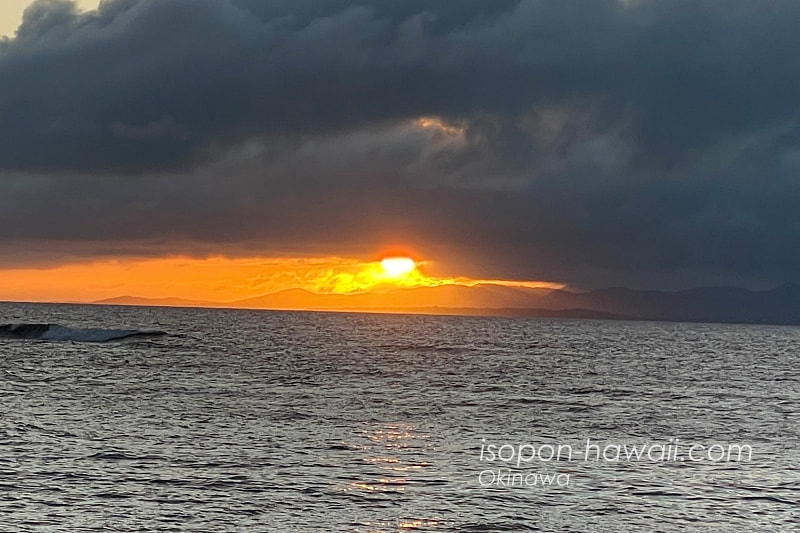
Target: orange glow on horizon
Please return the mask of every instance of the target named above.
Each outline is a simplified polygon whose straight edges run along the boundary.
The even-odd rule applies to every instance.
[[[123,296],[146,298],[174,298],[186,300],[198,300],[220,305],[292,289],[302,289],[311,293],[326,295],[374,295],[378,299],[399,289],[451,286],[471,287],[487,284],[515,287],[557,289],[563,284],[535,281],[486,280],[463,277],[433,277],[424,272],[431,262],[414,260],[406,256],[389,256],[376,261],[365,261],[353,258],[330,257],[314,258],[241,258],[213,257],[204,259],[179,257],[136,259],[127,258],[99,260],[91,262],[65,264],[51,268],[21,268],[0,270],[0,300],[19,301],[91,302]],[[308,308],[298,302],[297,308]]]

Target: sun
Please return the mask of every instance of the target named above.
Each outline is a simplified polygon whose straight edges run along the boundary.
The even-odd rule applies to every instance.
[[[388,257],[381,260],[381,265],[384,275],[389,278],[399,278],[411,272],[416,268],[416,264],[413,259],[406,257]]]

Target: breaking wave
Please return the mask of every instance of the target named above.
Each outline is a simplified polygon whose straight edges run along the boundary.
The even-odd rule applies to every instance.
[[[0,325],[0,338],[13,339],[29,339],[53,341],[98,342],[106,342],[137,337],[149,337],[167,335],[161,331],[146,331],[122,329],[74,328],[53,324],[44,324],[22,323],[20,324],[6,324]]]

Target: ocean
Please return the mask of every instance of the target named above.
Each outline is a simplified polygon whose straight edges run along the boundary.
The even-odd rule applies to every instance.
[[[678,323],[531,319],[28,304],[0,304],[0,336],[2,419],[0,431],[0,532],[192,531],[225,532],[481,532],[506,531],[653,532],[800,531],[800,328]]]

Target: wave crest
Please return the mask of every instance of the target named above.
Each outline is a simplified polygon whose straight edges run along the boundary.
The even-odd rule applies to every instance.
[[[167,335],[161,331],[144,331],[129,329],[74,328],[53,324],[19,323],[21,324],[6,324],[0,325],[0,338],[21,339],[29,339],[53,341],[98,342],[106,342],[137,337],[145,337]]]

